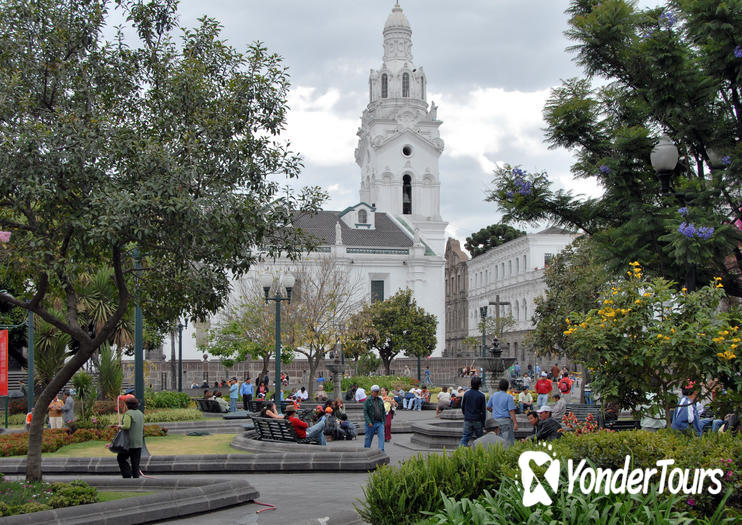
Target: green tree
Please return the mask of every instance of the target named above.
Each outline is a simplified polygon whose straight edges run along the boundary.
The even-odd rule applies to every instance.
[[[486,227],[466,238],[465,247],[473,257],[483,254],[493,248],[522,236],[526,235],[526,232],[516,229],[511,226],[504,224],[495,224]]]
[[[250,359],[263,361],[262,369],[258,377],[262,378],[268,373],[270,361],[275,350],[275,310],[273,302],[266,305],[262,289],[255,282],[242,282],[238,299],[221,312],[215,325],[209,332],[208,342],[201,350],[219,358],[223,365],[230,369],[237,362],[242,362]],[[293,356],[289,351],[282,354],[282,362],[289,363]]]
[[[535,328],[530,337],[529,342],[540,355],[548,356],[563,353],[567,345],[567,340],[563,333],[567,329],[566,320],[572,312],[584,312],[596,307],[601,292],[609,281],[614,280],[616,276],[609,273],[597,254],[592,239],[587,237],[580,237],[552,259],[544,272],[545,294],[534,299],[535,307],[533,321]]]
[[[231,277],[243,275],[260,256],[297,255],[309,246],[304,232],[291,226],[297,214],[315,212],[325,194],[314,187],[296,192],[281,188],[278,176],[298,177],[300,160],[279,137],[285,123],[288,77],[280,58],[256,43],[242,54],[224,43],[218,22],[203,17],[195,29],[185,29],[178,41],[176,3],[169,0],[101,0],[90,2],[9,0],[0,5],[0,167],[0,227],[13,235],[3,249],[2,265],[10,268],[24,287],[13,295],[0,293],[1,302],[29,310],[71,337],[80,347],[36,399],[29,439],[27,480],[40,480],[42,424],[49,401],[102,344],[111,338],[138,294],[146,318],[158,327],[187,312],[202,319],[224,306]],[[116,307],[92,336],[78,313],[81,275],[92,275],[100,268],[111,268],[116,290]],[[126,22],[110,43],[103,36],[111,9],[121,9]],[[61,298],[62,316],[53,314],[54,298]],[[126,42],[122,32],[129,27],[134,40]],[[134,268],[135,247],[143,269]]]
[[[573,229],[578,227],[595,238],[597,251],[610,272],[617,273],[635,258],[644,262],[647,272],[677,282],[705,282],[719,274],[731,296],[742,296],[740,231],[733,225],[741,216],[742,146],[742,50],[738,36],[742,31],[742,11],[738,3],[713,0],[672,0],[658,7],[640,9],[630,0],[571,0],[568,12],[571,16],[567,36],[573,40],[577,63],[583,67],[587,78],[566,80],[561,87],[554,89],[543,113],[547,124],[546,137],[551,147],[565,147],[577,157],[571,169],[576,178],[595,180],[605,191],[600,198],[582,199],[561,190],[554,190],[545,173],[528,173],[508,165],[498,170],[489,199],[504,209],[504,221],[548,221]],[[650,161],[650,153],[662,134],[668,134],[679,148],[680,160],[670,177],[669,191],[664,192]]]
[[[98,380],[100,391],[104,399],[116,400],[117,396],[121,393],[121,389],[123,381],[123,371],[120,352],[112,349],[110,345],[106,343],[99,348],[99,363],[97,364]]]
[[[374,302],[364,307],[371,319],[374,329],[367,337],[366,344],[369,350],[373,350],[377,352],[384,366],[385,375],[390,375],[390,366],[393,359],[403,351],[407,356],[423,357],[429,355],[435,349],[437,320],[435,315],[427,313],[423,308],[417,305],[410,289],[399,290],[399,291],[384,301]]]
[[[597,306],[586,312],[575,312],[566,319],[567,329],[563,332],[568,342],[565,348],[568,356],[587,365],[593,372],[593,388],[605,399],[616,400],[623,408],[633,408],[646,403],[648,393],[655,393],[657,402],[663,406],[669,424],[677,398],[674,391],[689,381],[716,386],[737,392],[742,388],[742,368],[737,354],[742,337],[739,333],[740,311],[721,312],[719,306],[726,296],[720,277],[698,290],[690,292],[684,287],[678,292],[673,283],[662,278],[646,279],[638,262],[632,262],[627,277],[603,289]]]

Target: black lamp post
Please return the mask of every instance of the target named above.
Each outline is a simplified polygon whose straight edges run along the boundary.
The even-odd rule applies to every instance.
[[[487,304],[480,307],[480,314],[482,331],[481,338],[481,357],[486,357],[486,321],[488,308]],[[486,372],[484,367],[482,367],[482,385],[485,386],[486,384],[485,380],[486,378],[485,376]]]
[[[291,295],[295,280],[293,276],[289,273],[278,279],[277,285],[275,288],[275,295],[271,298],[270,293],[275,280],[273,275],[267,274],[261,278],[261,283],[264,291],[266,304],[270,301],[275,301],[275,360],[276,364],[275,369],[275,398],[277,410],[281,412],[281,398],[279,394],[281,387],[281,341],[280,302],[287,301],[290,305]],[[286,295],[282,296],[282,288],[286,289]]]
[[[184,319],[183,321],[179,321],[177,326],[179,335],[179,345],[178,368],[178,391],[182,393],[182,374],[183,376],[182,368],[182,333],[184,328],[187,328],[188,324],[188,320]]]
[[[659,181],[661,186],[660,191],[663,196],[668,196],[672,193],[680,200],[682,205],[683,196],[672,192],[672,178],[679,160],[679,154],[678,149],[669,136],[663,135],[650,153],[650,161]],[[693,291],[696,287],[696,265],[691,263],[686,263],[686,275],[685,282],[687,289]]]

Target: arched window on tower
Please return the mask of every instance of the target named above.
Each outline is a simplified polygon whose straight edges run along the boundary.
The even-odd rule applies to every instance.
[[[402,97],[407,98],[411,95],[409,95],[410,87],[410,80],[409,73],[404,73],[402,77]]]
[[[420,80],[421,86],[421,98],[422,100],[426,100],[426,86],[425,79],[423,76]]]
[[[403,208],[402,213],[406,215],[412,214],[412,194],[411,177],[408,175],[404,175],[403,180],[402,190],[403,194],[402,196]]]
[[[383,98],[387,98],[388,94],[388,77],[386,73],[383,73],[381,77],[381,97]]]

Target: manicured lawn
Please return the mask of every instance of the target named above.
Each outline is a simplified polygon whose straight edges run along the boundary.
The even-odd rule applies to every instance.
[[[231,447],[230,443],[237,434],[211,434],[213,435],[201,436],[171,435],[146,438],[147,448],[153,456],[171,455],[225,454],[240,454],[248,452]],[[97,457],[114,455],[104,446],[108,443],[101,441],[89,441],[82,443],[76,443],[60,448],[57,452],[43,454],[46,457]]]
[[[111,501],[133,497],[145,496],[148,495],[155,494],[155,492],[146,492],[124,491],[103,491],[99,490],[97,494],[98,498],[98,502],[102,502]]]

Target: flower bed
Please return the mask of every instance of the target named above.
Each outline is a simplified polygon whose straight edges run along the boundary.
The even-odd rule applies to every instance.
[[[82,428],[71,434],[65,429],[44,430],[42,440],[42,452],[53,452],[68,444],[90,441],[111,441],[118,430],[112,426],[100,429],[92,428]],[[0,457],[26,455],[28,451],[28,433],[0,434]],[[167,435],[167,429],[156,425],[145,425],[144,430],[147,437]]]
[[[10,482],[3,479],[4,475],[0,474],[0,493],[2,497],[0,503],[0,516],[8,516],[85,504],[98,502],[97,489],[81,481],[74,481],[70,483],[27,482],[23,481]]]

